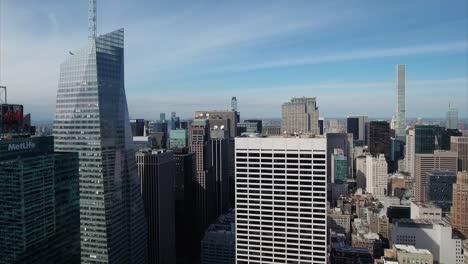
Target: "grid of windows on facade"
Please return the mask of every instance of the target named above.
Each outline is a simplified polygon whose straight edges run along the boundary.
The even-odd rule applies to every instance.
[[[266,138],[236,138],[236,246],[236,263],[326,263],[326,144],[323,138],[323,149],[281,148],[274,148],[275,144],[269,145],[267,141],[259,147],[249,148],[249,141],[258,141],[270,140]],[[313,139],[274,138],[273,141],[295,140],[304,141]]]
[[[143,263],[145,251],[145,231],[143,206],[139,192],[134,155],[131,143],[131,132],[124,86],[124,49],[124,31],[122,29],[94,38],[82,49],[72,54],[61,64],[54,125],[55,151],[79,152],[80,188],[81,254],[83,263]]]
[[[416,242],[416,237],[413,235],[398,235],[395,244],[397,244],[410,245],[415,246]]]

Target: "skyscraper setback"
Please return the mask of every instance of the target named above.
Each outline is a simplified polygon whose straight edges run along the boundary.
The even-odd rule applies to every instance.
[[[281,127],[282,131],[291,134],[295,133],[312,134],[319,135],[320,131],[318,126],[319,122],[319,112],[316,101],[316,97],[302,97],[298,98],[292,98],[290,102],[287,102],[282,105],[282,114]]]
[[[120,29],[104,35],[96,36],[96,18],[95,1],[90,1],[90,37],[87,45],[69,56],[61,66],[54,125],[55,151],[79,152],[80,184],[81,263],[144,263],[146,247],[146,227],[142,200],[140,192],[140,185],[137,173],[124,84],[124,30]]]
[[[406,134],[405,127],[406,129],[405,102],[405,65],[399,64],[397,66],[396,64],[397,93],[396,116],[396,121],[395,132],[396,138],[404,142],[406,138]]]

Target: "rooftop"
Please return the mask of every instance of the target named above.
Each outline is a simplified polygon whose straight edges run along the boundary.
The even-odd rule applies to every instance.
[[[432,203],[428,202],[412,202],[412,203],[421,208],[435,209],[439,209],[441,208],[436,205]]]
[[[398,219],[394,221],[400,224],[402,224],[429,225],[434,225],[451,226],[448,220],[444,218],[442,219]]]
[[[406,253],[421,254],[428,255],[432,255],[430,251],[425,249],[418,249],[411,245],[394,245],[396,249],[400,252]]]

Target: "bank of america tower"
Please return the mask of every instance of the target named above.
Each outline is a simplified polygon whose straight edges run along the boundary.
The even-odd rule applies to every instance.
[[[89,42],[77,52],[69,52],[68,58],[61,65],[54,126],[55,151],[79,152],[80,196],[81,258],[81,262],[97,264],[106,263],[144,263],[146,247],[146,227],[134,152],[124,85],[124,30],[120,29],[104,35],[96,36],[96,0],[89,0]]]

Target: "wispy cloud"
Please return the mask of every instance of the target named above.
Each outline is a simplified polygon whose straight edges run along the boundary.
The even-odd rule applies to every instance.
[[[52,32],[55,34],[57,34],[59,30],[59,23],[55,14],[56,13],[50,12],[49,11],[48,16],[51,26]]]
[[[465,52],[466,54],[468,47],[468,41],[460,41],[445,43],[425,44],[400,47],[375,49],[353,50],[331,54],[318,54],[314,56],[303,58],[291,58],[267,62],[226,67],[216,70],[218,72],[226,72],[249,71],[274,68],[295,66],[312,65],[326,63],[338,62],[358,60],[366,60],[370,59],[390,57],[409,56],[427,54],[432,55],[444,53]]]
[[[129,23],[128,31],[131,36],[128,40],[129,63],[130,68],[138,63],[138,72],[143,73],[164,71],[187,66],[194,63],[209,62],[232,56],[233,51],[251,48],[259,45],[292,37],[296,34],[310,33],[326,29],[350,17],[344,12],[337,10],[337,14],[333,16],[325,15],[325,11],[331,5],[317,4],[314,9],[307,9],[293,8],[285,4],[267,5],[250,4],[242,8],[236,7],[233,12],[232,6],[221,3],[217,8],[203,8],[192,10],[183,10],[169,16],[161,16]],[[141,53],[146,50],[151,50],[151,53]]]
[[[318,101],[321,114],[326,117],[344,116],[356,112],[374,117],[389,117],[393,115],[395,100],[395,84],[393,80],[379,82],[331,81],[281,86],[264,86],[256,87],[240,86],[230,90],[221,88],[215,93],[206,92],[203,88],[197,89],[198,93],[193,93],[190,97],[184,96],[185,92],[178,89],[173,89],[166,91],[164,97],[129,96],[129,104],[130,114],[135,118],[154,118],[156,113],[162,112],[168,109],[177,109],[183,117],[191,117],[193,112],[201,108],[210,109],[227,109],[229,105],[229,98],[233,95],[237,96],[240,110],[244,117],[280,117],[280,105],[294,96],[316,96]],[[464,115],[463,109],[465,109],[468,99],[466,95],[466,87],[468,87],[468,77],[459,78],[416,80],[410,80],[406,82],[407,105],[407,115],[411,117],[421,116],[426,117],[442,116],[446,110],[448,103],[446,94],[457,94],[461,96],[450,98],[452,104],[460,109],[460,114]],[[233,93],[234,91],[242,91],[241,95]],[[148,105],[155,106],[148,110]],[[431,94],[430,98],[427,93]]]
[[[336,75],[310,76],[303,74],[299,80],[282,68],[294,66],[375,59],[401,56],[403,63],[411,64],[411,56],[424,55],[433,59],[435,55],[466,52],[466,41],[439,43],[440,39],[454,40],[463,39],[460,23],[456,22],[449,34],[443,26],[435,32],[433,26],[446,18],[439,17],[431,23],[426,17],[411,17],[412,24],[406,28],[404,16],[426,5],[426,0],[409,6],[405,3],[386,6],[369,1],[366,5],[353,4],[348,1],[295,1],[293,5],[288,1],[193,1],[189,3],[173,1],[146,1],[100,0],[98,32],[102,33],[123,26],[126,31],[125,61],[126,85],[131,116],[151,118],[157,112],[175,110],[181,112],[182,116],[191,116],[193,110],[203,108],[227,108],[231,95],[237,95],[244,116],[279,116],[279,105],[292,96],[310,95],[319,97],[321,111],[327,116],[354,112],[360,108],[380,114],[392,114],[394,87],[393,81],[367,82],[368,76],[352,76],[355,82],[327,81],[327,78],[345,78]],[[9,86],[10,101],[24,103],[27,111],[32,111],[34,115],[52,117],[54,110],[60,64],[66,56],[68,50],[75,50],[86,43],[87,17],[86,1],[26,1],[2,1],[8,4],[3,9],[2,84]],[[460,64],[457,60],[452,72],[442,71],[430,81],[408,82],[409,115],[440,115],[449,100],[463,109],[465,97],[457,96],[467,86],[466,78],[447,79],[460,74]],[[424,66],[427,71],[414,67],[411,76],[422,79],[428,78],[426,74],[440,65]],[[376,43],[393,33],[391,40],[386,47],[377,48]],[[425,44],[406,46],[408,35],[414,36],[414,40]],[[443,15],[460,21],[450,8]],[[403,17],[396,23],[388,24],[389,19],[396,16]],[[430,99],[422,94],[429,89],[434,93]],[[264,74],[254,70],[279,68]],[[422,33],[416,31],[422,26],[432,29]],[[446,60],[441,65],[452,67],[451,61]],[[272,85],[278,79],[286,86]],[[317,52],[326,47],[330,53]],[[422,102],[431,102],[430,110]],[[389,76],[379,70],[376,75]],[[437,9],[432,14],[444,13]],[[371,97],[383,98],[383,102]],[[363,47],[356,49],[346,47]]]

